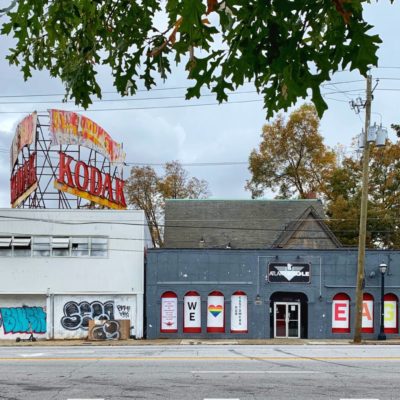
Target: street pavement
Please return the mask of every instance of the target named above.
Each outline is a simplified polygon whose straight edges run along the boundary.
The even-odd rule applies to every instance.
[[[178,345],[170,343],[169,345],[97,346],[43,346],[39,344],[32,346],[0,346],[0,399],[62,400],[67,399],[174,399],[182,400],[227,399],[247,400],[251,399],[298,400],[353,399],[398,400],[400,396],[400,346],[394,344],[390,346],[367,346],[328,344],[273,345],[207,344]]]

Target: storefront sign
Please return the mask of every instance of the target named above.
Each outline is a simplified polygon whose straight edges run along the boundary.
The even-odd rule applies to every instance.
[[[266,279],[268,281],[271,283],[310,283],[310,264],[306,263],[270,263],[268,266],[268,271]]]
[[[12,172],[18,158],[18,154],[24,146],[28,146],[33,143],[34,137],[35,139],[37,120],[37,113],[33,111],[33,113],[24,118],[17,126],[15,135],[13,139],[10,152],[11,172]]]
[[[183,331],[186,333],[201,333],[201,299],[200,295],[196,292],[188,292],[184,297],[184,324]]]
[[[52,146],[64,144],[81,145],[97,151],[110,160],[111,164],[122,164],[125,160],[125,153],[123,150],[122,145],[113,140],[109,134],[101,127],[93,121],[86,117],[70,111],[50,109],[49,111],[50,115],[50,130],[52,137]]]
[[[247,320],[247,295],[243,292],[235,292],[231,297],[231,333],[248,333]]]
[[[32,193],[37,187],[37,178],[35,166],[36,153],[32,153],[29,158],[24,164],[17,169],[14,173],[11,178],[11,203],[12,209],[16,207]]]
[[[332,307],[332,333],[346,333],[350,332],[349,311],[349,300],[344,298],[342,300],[339,296],[333,300]]]
[[[385,294],[384,299],[384,332],[391,334],[398,334],[398,298],[394,294]]]
[[[123,190],[124,188],[124,181],[116,177],[112,178],[109,173],[103,173],[94,166],[89,166],[82,161],[77,161],[60,151],[59,172],[58,179],[54,181],[54,187],[59,190],[78,196],[113,209],[126,209],[126,203]]]
[[[214,333],[221,333],[225,332],[225,327],[224,304],[224,296],[219,292],[213,292],[208,296],[207,305],[207,332]]]
[[[362,313],[362,332],[367,333],[372,333],[374,332],[373,325],[373,298],[372,296],[368,294],[364,294],[363,306]]]
[[[161,326],[160,330],[164,333],[177,333],[177,298],[175,294],[171,292],[167,292],[162,296],[161,301]]]

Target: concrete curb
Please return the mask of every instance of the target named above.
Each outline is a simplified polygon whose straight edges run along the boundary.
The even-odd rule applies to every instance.
[[[197,345],[225,345],[229,346],[236,345],[263,345],[267,346],[284,345],[309,345],[313,346],[320,345],[355,345],[352,340],[344,339],[331,340],[293,339],[242,339],[238,340],[220,339],[173,339],[137,340],[99,341],[94,341],[70,339],[63,340],[40,340],[33,342],[26,341],[17,343],[13,340],[0,340],[0,347],[26,347],[43,346],[47,347],[56,346],[163,346],[180,345],[184,346]],[[400,338],[398,339],[390,339],[385,341],[369,340],[362,341],[359,345],[400,345]]]

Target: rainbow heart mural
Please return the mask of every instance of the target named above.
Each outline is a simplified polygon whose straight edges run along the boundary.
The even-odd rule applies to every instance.
[[[208,307],[208,311],[215,317],[217,317],[223,310],[223,306],[221,305],[216,305],[218,306],[213,305],[209,305]]]

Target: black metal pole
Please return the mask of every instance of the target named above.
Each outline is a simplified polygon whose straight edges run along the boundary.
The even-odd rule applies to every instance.
[[[384,275],[385,275],[382,271],[381,273],[381,304],[380,323],[380,332],[378,336],[378,340],[386,340],[386,336],[384,332]]]

